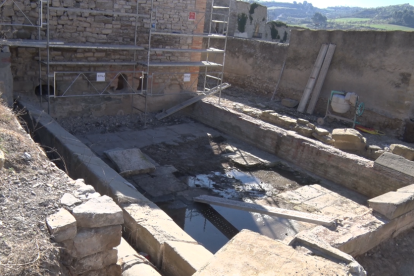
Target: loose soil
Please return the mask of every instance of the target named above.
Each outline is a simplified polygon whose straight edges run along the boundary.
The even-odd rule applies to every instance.
[[[22,112],[14,114],[7,108],[0,103],[0,148],[5,154],[5,165],[0,171],[0,275],[37,275],[41,276],[50,275],[60,275],[64,273],[60,263],[59,245],[51,241],[45,222],[45,218],[59,209],[59,200],[63,193],[71,190],[68,184],[72,181],[64,172],[56,167],[54,163],[50,162],[44,151],[31,138],[19,124],[18,119]]]

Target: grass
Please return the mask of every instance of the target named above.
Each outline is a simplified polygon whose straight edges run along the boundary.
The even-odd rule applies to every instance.
[[[337,18],[339,19],[335,19],[329,20],[329,22],[338,23],[357,23],[369,21],[372,19],[368,18]]]

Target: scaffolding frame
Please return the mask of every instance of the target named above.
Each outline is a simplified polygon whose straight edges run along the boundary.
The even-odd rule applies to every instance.
[[[208,18],[208,33],[198,33],[192,32],[182,33],[171,31],[157,31],[156,26],[157,13],[163,8],[154,8],[154,0],[151,0],[150,14],[139,14],[139,0],[136,0],[136,9],[134,13],[103,10],[93,10],[69,7],[51,7],[51,0],[37,0],[38,18],[35,25],[20,8],[15,0],[3,0],[0,4],[0,8],[8,1],[12,2],[31,24],[0,23],[0,26],[5,25],[37,28],[37,40],[11,39],[0,39],[0,45],[6,45],[12,47],[21,47],[38,48],[39,80],[40,95],[47,95],[48,112],[50,114],[51,98],[85,96],[87,95],[67,95],[67,89],[60,96],[58,92],[56,75],[64,72],[69,73],[78,72],[74,82],[85,72],[75,71],[53,71],[51,67],[58,65],[70,66],[83,65],[99,66],[116,65],[131,66],[133,70],[118,71],[117,76],[126,72],[132,72],[134,76],[140,72],[147,76],[141,80],[140,91],[134,88],[134,77],[131,84],[127,83],[131,89],[124,93],[117,93],[113,95],[137,95],[145,99],[145,110],[138,110],[132,103],[132,107],[147,115],[147,97],[153,95],[151,81],[156,73],[150,72],[151,68],[162,67],[199,67],[198,74],[201,72],[201,68],[205,68],[204,77],[203,91],[196,91],[200,93],[208,91],[207,79],[212,78],[222,85],[223,79],[225,56],[230,15],[230,0],[228,0],[228,7],[215,5],[215,0],[211,1],[210,11],[186,10],[192,12],[205,15],[197,19],[196,26],[203,22],[204,27]],[[135,17],[134,43],[129,45],[123,45],[99,43],[66,43],[62,40],[57,41],[51,40],[50,33],[50,11],[63,11],[67,13],[99,14],[117,16],[128,16]],[[133,51],[133,58],[128,62],[107,61],[103,62],[91,61],[51,61],[51,53],[52,49],[83,49],[106,50],[122,50]],[[188,37],[198,37],[207,38],[207,49],[152,48],[151,41],[154,35]],[[167,52],[201,53],[206,55],[206,60],[197,62],[162,62],[156,63],[151,60],[151,53],[160,51]],[[138,21],[139,17],[151,19],[148,34],[148,49],[137,45],[138,29]],[[210,48],[211,39],[224,39],[224,49]],[[212,31],[213,23],[225,24],[225,34],[219,34]],[[147,62],[137,61],[137,51],[147,50]],[[216,63],[209,60],[211,54],[223,54],[222,63]],[[95,88],[95,92],[87,96],[96,96],[108,95],[103,91],[99,91]],[[221,67],[220,73],[208,74],[213,67]],[[216,9],[228,9],[227,14],[215,13]],[[224,20],[215,20],[212,16],[225,16]],[[137,70],[138,65],[146,66],[146,71]],[[46,66],[46,82],[42,75],[42,71]],[[46,50],[46,59],[42,59],[42,50]],[[46,91],[42,91],[44,81],[46,85]],[[105,71],[101,70],[95,72],[89,71],[86,73],[96,73]],[[52,82],[54,86],[54,92],[50,88]],[[142,89],[145,80],[146,90]],[[193,74],[194,72],[183,73],[181,74]],[[42,31],[46,32],[42,39]],[[41,102],[43,97],[39,97]],[[209,12],[209,18],[206,17]],[[221,97],[220,91],[219,102]]]

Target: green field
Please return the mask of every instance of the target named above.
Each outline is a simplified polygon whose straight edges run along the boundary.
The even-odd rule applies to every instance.
[[[414,31],[414,28],[407,27],[398,25],[389,24],[370,19],[371,18],[340,18],[338,19],[328,20],[328,25],[329,23],[334,24],[343,25],[341,29],[360,28],[358,29],[369,28],[374,28],[379,30],[394,31]]]

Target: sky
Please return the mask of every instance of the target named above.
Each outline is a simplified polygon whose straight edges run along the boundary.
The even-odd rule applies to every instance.
[[[402,4],[409,4],[414,6],[414,0],[337,0],[331,1],[333,0],[308,0],[307,2],[312,4],[314,7],[323,8],[335,6],[353,6],[366,8],[370,8]],[[269,1],[288,2],[292,3],[294,0],[261,0],[264,1]],[[296,0],[298,2],[303,2],[303,0]]]

